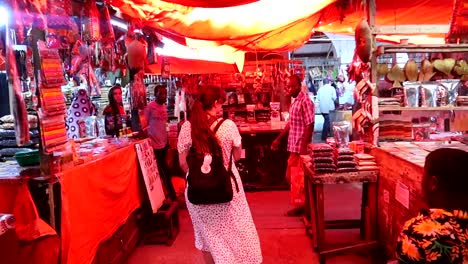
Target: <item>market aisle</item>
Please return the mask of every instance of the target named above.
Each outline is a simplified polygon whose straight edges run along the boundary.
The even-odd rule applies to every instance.
[[[258,231],[260,237],[265,264],[287,264],[318,263],[317,255],[313,252],[310,239],[306,236],[303,224],[300,218],[282,216],[289,208],[288,191],[266,191],[262,192],[246,193]],[[180,210],[181,230],[174,244],[170,248],[163,245],[143,245],[138,247],[129,259],[129,264],[204,264],[200,254],[195,248],[193,240],[193,230],[187,210]],[[359,216],[360,186],[344,185],[335,187],[326,188],[326,197],[332,197],[326,201],[326,219],[341,218],[353,218]],[[327,232],[330,241],[338,241],[346,242],[358,237],[358,231]],[[328,260],[327,264],[364,264],[369,263],[365,259],[354,256],[343,256]]]

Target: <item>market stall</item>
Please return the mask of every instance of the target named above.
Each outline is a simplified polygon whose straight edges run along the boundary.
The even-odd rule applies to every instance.
[[[425,157],[432,151],[436,149],[445,147],[452,148],[457,148],[468,151],[467,145],[459,142],[396,142],[394,143],[383,143],[377,148],[372,149],[371,153],[379,164],[380,172],[378,192],[378,233],[382,248],[384,249],[387,256],[392,257],[395,255],[395,247],[398,236],[405,222],[419,213],[421,209],[427,208],[422,196],[421,183]]]
[[[406,10],[397,14],[394,4],[371,0],[368,8],[355,7],[347,1],[324,0],[320,1],[294,0],[286,4],[273,0],[247,1],[110,1],[71,1],[50,0],[46,1],[12,1],[10,7],[14,18],[2,34],[7,36],[1,56],[5,58],[8,84],[11,114],[1,118],[0,152],[9,162],[0,164],[1,168],[20,168],[14,161],[29,156],[34,166],[40,166],[40,175],[47,191],[47,205],[31,203],[22,178],[1,192],[3,207],[0,213],[14,213],[13,202],[21,194],[22,200],[15,207],[49,209],[45,235],[57,245],[57,232],[61,237],[62,263],[110,263],[109,256],[127,254],[113,243],[123,237],[130,250],[139,236],[135,221],[137,210],[146,199],[144,189],[140,185],[142,163],[138,159],[135,146],[144,135],[145,123],[141,117],[148,101],[153,100],[155,86],[161,84],[168,87],[168,142],[175,149],[181,112],[188,114],[199,85],[210,84],[224,88],[228,96],[222,115],[235,121],[243,138],[244,154],[238,166],[246,188],[289,188],[284,179],[287,155],[284,145],[277,153],[270,150],[271,143],[285,126],[290,99],[284,96],[285,81],[293,74],[305,75],[302,62],[284,59],[244,61],[244,52],[274,51],[281,52],[297,49],[309,39],[313,28],[328,32],[352,34],[356,26],[356,53],[349,69],[350,81],[356,81],[354,110],[337,113],[345,121],[334,126],[335,141],[326,142],[334,148],[315,165],[309,164],[310,181],[322,174],[341,179],[365,182],[365,192],[371,197],[378,177],[378,241],[391,256],[396,235],[404,220],[412,216],[423,203],[419,195],[421,160],[414,156],[397,157],[394,151],[404,145],[414,155],[426,156],[429,146],[448,146],[441,144],[383,143],[389,141],[454,140],[467,131],[467,46],[458,44],[432,46],[400,45],[383,46],[374,50],[375,40],[395,35],[415,44],[415,24],[422,22],[424,30],[437,29],[429,35],[439,40],[452,11],[447,2],[426,0],[400,4]],[[179,54],[162,54],[166,37],[207,57],[184,58]],[[120,112],[106,119],[102,111],[115,99],[109,91],[116,84],[123,93],[122,105],[110,110]],[[375,201],[368,197],[362,219],[375,220]],[[365,143],[372,146],[370,161],[361,156]],[[109,120],[116,124],[111,135],[106,130]],[[415,12],[432,13],[420,21]],[[394,170],[401,161],[404,165],[404,173]],[[37,224],[35,217],[23,220],[28,224]],[[349,146],[353,153],[339,157]],[[369,23],[361,19],[366,11],[369,15]],[[348,144],[350,130],[355,141]],[[374,244],[376,238],[372,235],[367,242]],[[462,35],[458,29],[452,40]],[[208,60],[208,55],[216,55],[216,60]],[[37,237],[24,239],[36,241]]]

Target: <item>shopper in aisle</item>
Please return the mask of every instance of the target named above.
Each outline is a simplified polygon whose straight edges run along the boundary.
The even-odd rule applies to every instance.
[[[227,169],[230,158],[231,150],[233,155],[232,171],[240,188],[239,192],[233,187],[234,196],[231,202],[218,204],[202,205],[193,205],[188,199],[186,190],[186,197],[187,207],[193,224],[195,236],[195,245],[197,249],[202,250],[206,263],[229,264],[233,263],[246,264],[250,263],[254,264],[262,262],[262,257],[259,239],[245,195],[240,176],[234,162],[240,158],[241,152],[241,136],[235,123],[228,119],[223,122],[215,135],[212,130],[223,119],[217,118],[226,97],[221,87],[205,86],[200,89],[197,100],[193,103],[190,119],[184,123],[181,129],[178,140],[179,162],[184,172],[188,172],[188,166],[186,158],[191,147],[204,151],[211,148],[209,142],[218,142],[222,148],[224,164]]]
[[[312,140],[314,125],[314,107],[313,103],[306,93],[301,90],[301,78],[297,75],[290,76],[287,93],[295,99],[291,105],[289,111],[289,121],[284,129],[276,139],[272,143],[271,150],[277,150],[282,140],[287,137],[288,138],[287,149],[290,153],[286,175],[287,181],[292,185],[299,185],[301,190],[301,194],[291,192],[291,200],[295,208],[287,212],[286,215],[291,216],[295,216],[302,215],[304,211],[304,201],[296,201],[295,197],[304,196],[303,173],[302,174],[302,180],[299,176],[292,180],[292,176],[296,176],[302,168],[301,164],[300,155],[307,154],[307,146]]]
[[[122,129],[124,122],[126,125],[129,121],[124,109],[122,101],[122,89],[120,85],[115,85],[108,91],[108,97],[109,105],[106,106],[103,111],[103,115],[105,120],[105,129],[107,135],[114,136],[118,137],[120,129]]]
[[[333,122],[333,118],[335,109],[335,100],[337,100],[337,93],[335,88],[330,84],[330,80],[326,78],[323,81],[323,86],[318,89],[317,98],[319,102],[319,107],[324,120],[321,138],[324,142],[329,135],[331,130],[331,122]]]
[[[154,151],[159,172],[170,198],[174,200],[176,199],[176,194],[172,184],[171,177],[166,159],[168,148],[168,140],[166,127],[168,122],[168,118],[166,102],[167,98],[167,88],[163,85],[157,85],[154,89],[155,100],[151,102],[145,107],[144,112],[145,118],[148,123],[148,135],[150,144]]]
[[[468,194],[467,190],[468,180],[466,169],[468,162],[468,152],[457,149],[442,148],[431,152],[426,158],[422,183],[423,196],[430,210],[424,210],[417,216],[406,222],[399,237],[397,245],[397,255],[399,263],[468,263]]]

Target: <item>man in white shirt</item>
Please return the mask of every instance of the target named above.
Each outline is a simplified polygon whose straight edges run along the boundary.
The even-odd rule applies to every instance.
[[[324,117],[324,122],[323,126],[321,140],[325,141],[329,134],[331,129],[330,118],[330,114],[333,114],[335,110],[335,100],[337,99],[336,92],[335,88],[330,85],[330,79],[323,79],[324,86],[320,87],[317,93],[317,98],[319,102],[319,108],[323,117]]]

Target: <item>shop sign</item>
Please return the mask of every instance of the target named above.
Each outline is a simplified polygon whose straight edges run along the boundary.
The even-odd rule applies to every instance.
[[[136,144],[135,145],[140,166],[148,195],[152,209],[153,213],[156,213],[162,205],[165,198],[164,192],[156,161],[153,150],[148,141],[148,138],[140,143]]]

